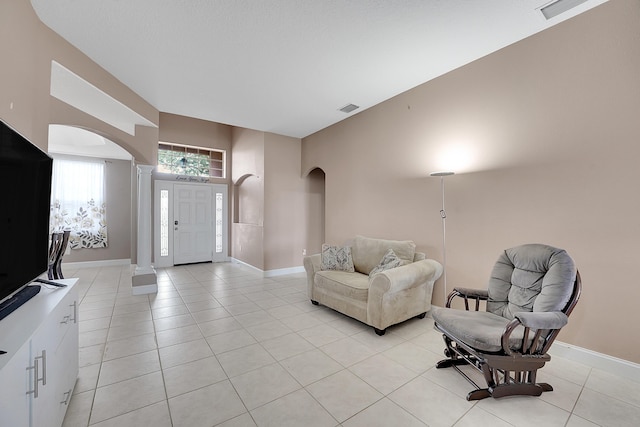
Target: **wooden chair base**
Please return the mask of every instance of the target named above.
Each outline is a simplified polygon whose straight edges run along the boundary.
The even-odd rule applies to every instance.
[[[468,401],[480,400],[488,397],[499,398],[518,395],[539,396],[544,392],[553,390],[552,386],[546,383],[535,383],[537,369],[543,367],[549,356],[529,359],[527,370],[522,371],[522,365],[515,369],[509,356],[483,355],[473,355],[452,346],[450,340],[444,339],[448,346],[445,352],[448,358],[440,361],[436,365],[436,369],[453,368],[475,387],[466,397]],[[483,374],[487,387],[483,389],[458,367],[469,365]]]
[[[510,396],[524,395],[531,396],[539,396],[544,392],[554,390],[550,385],[545,383],[529,384],[521,384],[501,384],[495,387],[474,390],[468,393],[466,399],[469,401],[480,400],[488,397],[499,398]]]

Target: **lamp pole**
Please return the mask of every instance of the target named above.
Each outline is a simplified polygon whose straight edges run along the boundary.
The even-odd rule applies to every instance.
[[[447,294],[447,278],[446,243],[446,221],[445,198],[445,190],[444,177],[454,175],[454,172],[448,171],[443,171],[439,172],[434,172],[429,175],[435,177],[440,177],[441,187],[442,203],[442,207],[440,211],[440,215],[442,220],[442,236],[443,258],[443,287],[444,297],[443,307],[446,306]]]

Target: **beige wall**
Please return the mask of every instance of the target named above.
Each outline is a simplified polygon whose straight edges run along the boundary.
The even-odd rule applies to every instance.
[[[51,61],[54,60],[111,96],[154,123],[158,123],[158,111],[94,62],[39,21],[28,0],[5,0],[0,3],[0,54],[4,63],[0,70],[0,117],[35,144],[46,150],[49,124],[64,124],[86,128],[107,137],[127,149],[139,163],[154,164],[157,151],[157,128],[138,127],[134,137],[90,116],[50,96]]]
[[[54,60],[152,122],[158,124],[158,111],[111,75],[39,21],[28,0],[3,0],[0,4],[0,56],[2,63],[0,70],[0,118],[46,152],[48,145],[48,130],[50,124],[60,124],[81,127],[99,134],[120,145],[133,155],[136,163],[155,164],[157,155],[158,128],[138,126],[133,136],[111,126],[50,96],[51,61]],[[131,259],[135,262],[136,242],[135,233],[130,234]],[[135,225],[135,203],[132,207],[133,221]]]
[[[0,70],[0,118],[46,152],[47,146],[49,107],[49,88],[45,82],[49,82],[50,68],[47,64],[46,56],[42,54],[43,46],[49,43],[43,39],[47,30],[34,13],[29,1],[24,0],[5,0],[0,3],[0,56],[2,63]]]
[[[232,257],[264,271],[263,235],[264,231],[264,183],[265,161],[265,137],[263,132],[233,127],[232,132],[232,159],[231,163],[233,188],[233,219],[231,237],[232,246],[231,253]]]
[[[302,250],[306,247],[305,238],[305,181],[300,172],[301,144],[300,139],[234,127],[232,134],[232,170],[234,206],[232,233],[232,257],[265,271],[298,266],[302,265]]]
[[[640,345],[626,330],[635,326],[635,306],[640,297],[640,288],[635,283],[637,257],[640,252],[640,200],[634,186],[640,179],[640,144],[640,1],[615,0],[416,88],[303,140],[303,171],[319,165],[326,173],[326,240],[337,244],[359,233],[372,236],[415,240],[421,250],[442,261],[439,179],[428,177],[430,172],[452,168],[459,174],[446,178],[448,284],[482,288],[501,249],[528,242],[546,243],[566,248],[575,259],[583,277],[584,294],[559,340],[639,363]],[[443,305],[442,279],[434,292],[434,303]],[[450,150],[458,150],[451,162],[440,156]]]
[[[302,250],[306,248],[306,217],[304,209],[306,197],[305,180],[300,173],[301,141],[297,138],[293,138],[267,133],[265,137],[265,209],[264,238],[265,270],[273,270],[302,265]]]
[[[203,120],[167,113],[159,113],[159,141],[216,149],[224,150],[229,154],[231,147],[231,126]],[[230,181],[230,174],[228,172],[226,182]],[[229,163],[227,158],[227,173],[229,170]]]

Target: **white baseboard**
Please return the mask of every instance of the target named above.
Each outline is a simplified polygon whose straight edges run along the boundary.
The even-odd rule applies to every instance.
[[[231,257],[229,257],[229,261],[232,263],[236,264],[240,264],[244,266],[248,267],[258,272],[262,273],[264,271],[252,265],[238,259]]]
[[[640,383],[640,365],[629,361],[569,344],[557,341],[555,341],[551,347],[549,354],[554,355],[592,367],[627,379],[633,381]]]
[[[294,274],[305,272],[305,270],[303,266],[299,266],[295,267],[285,268],[280,269],[268,270],[263,272],[264,277],[273,277],[285,275]]]
[[[63,262],[62,265],[63,268],[73,268],[77,269],[86,268],[109,267],[118,266],[127,266],[131,265],[131,259],[115,259],[111,260],[88,261],[82,262]]]
[[[262,270],[254,266],[242,261],[232,257],[230,257],[230,261],[233,263],[241,264],[251,268],[260,273],[265,277],[273,277],[304,272],[305,271],[303,266],[294,267],[278,269],[270,270]]]

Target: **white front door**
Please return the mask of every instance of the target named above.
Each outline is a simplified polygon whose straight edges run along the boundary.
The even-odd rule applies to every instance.
[[[212,189],[207,185],[174,184],[174,265],[181,264],[211,261],[213,254],[212,248],[214,235],[213,230],[212,205]]]
[[[228,223],[227,186],[219,184],[187,184],[155,180],[154,260],[154,267],[168,267],[173,265],[202,262],[218,262],[227,261],[228,235]]]

